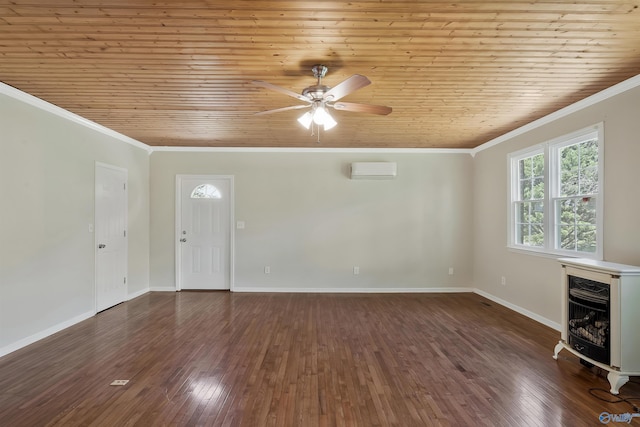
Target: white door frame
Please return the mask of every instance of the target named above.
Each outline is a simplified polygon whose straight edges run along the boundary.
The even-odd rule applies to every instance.
[[[182,197],[182,179],[188,179],[213,180],[227,180],[229,184],[229,252],[228,256],[229,264],[229,287],[230,291],[234,291],[234,262],[235,244],[234,187],[234,175],[199,175],[177,174],[176,179],[175,231],[174,235],[175,255],[175,281],[176,291],[181,291],[181,250],[182,246],[180,242],[182,226],[182,211],[181,207]]]
[[[95,171],[99,168],[103,168],[118,171],[123,173],[125,177],[125,182],[124,211],[123,213],[125,225],[125,241],[123,258],[125,278],[126,281],[124,285],[125,291],[123,302],[127,300],[129,287],[128,278],[128,194],[128,169],[96,161],[94,168],[94,191],[97,184],[97,174]],[[97,220],[98,213],[96,207],[96,195],[94,192],[94,227],[93,225],[94,236],[94,314],[97,314],[98,310],[98,245]]]

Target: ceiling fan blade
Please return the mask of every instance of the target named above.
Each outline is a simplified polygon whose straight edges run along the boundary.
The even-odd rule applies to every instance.
[[[284,111],[297,109],[310,108],[311,105],[296,105],[294,106],[283,107],[281,108],[275,109],[258,112],[253,115],[263,115],[275,113]]]
[[[311,102],[311,100],[303,95],[299,94],[287,89],[272,84],[264,81],[258,80],[254,80],[251,82],[255,85],[276,91],[305,102]]]
[[[333,104],[326,104],[337,110],[342,110],[346,111],[368,113],[382,115],[389,115],[392,111],[391,107],[377,105],[365,104],[342,102],[337,102]]]
[[[361,88],[371,84],[371,82],[367,77],[357,74],[355,74],[330,89],[324,94],[323,98],[328,101],[336,101],[349,94]]]

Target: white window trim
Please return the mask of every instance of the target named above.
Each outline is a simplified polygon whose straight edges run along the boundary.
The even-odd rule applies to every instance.
[[[603,260],[604,208],[604,124],[601,122],[596,124],[533,146],[511,153],[507,156],[508,168],[508,183],[507,216],[508,221],[507,248],[511,251],[546,257],[579,257]],[[559,148],[579,142],[594,132],[598,137],[598,194],[596,200],[596,250],[592,253],[562,250],[556,248],[554,225],[555,207],[553,203],[552,185],[557,183],[557,171],[555,167],[550,167],[556,163],[555,156]],[[518,198],[518,188],[516,180],[518,160],[535,155],[541,152],[544,154],[545,180],[544,217],[545,247],[534,247],[515,243],[516,233],[515,227],[516,217],[514,201]]]

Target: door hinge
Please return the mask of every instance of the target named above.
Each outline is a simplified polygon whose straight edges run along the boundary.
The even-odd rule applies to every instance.
[[[126,190],[126,183],[124,183],[123,186],[123,190]]]
[[[123,231],[123,236],[126,237],[126,230]]]
[[[124,277],[124,282],[122,283],[126,284],[126,277]]]

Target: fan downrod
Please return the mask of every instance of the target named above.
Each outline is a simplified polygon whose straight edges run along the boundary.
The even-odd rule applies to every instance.
[[[314,75],[317,79],[317,84],[306,88],[302,91],[302,95],[308,97],[311,101],[321,100],[325,94],[330,88],[322,84],[322,79],[326,74],[329,68],[320,64],[316,64],[318,65],[313,66],[312,69]]]

